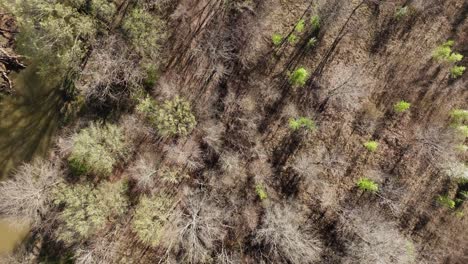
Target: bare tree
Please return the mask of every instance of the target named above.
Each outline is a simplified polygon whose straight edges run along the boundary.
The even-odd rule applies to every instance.
[[[129,171],[130,177],[134,180],[136,184],[136,188],[141,191],[146,192],[153,190],[155,186],[158,172],[158,168],[156,162],[156,158],[149,153],[145,153],[140,155],[134,164],[130,167]]]
[[[226,211],[219,207],[210,199],[206,196],[202,196],[198,194],[187,199],[186,203],[182,203],[180,207],[176,209],[171,218],[173,227],[167,234],[170,244],[169,249],[172,249],[183,256],[183,262],[194,263],[206,263],[211,257],[211,253],[215,246],[215,242],[222,241],[226,234],[226,226],[223,225],[223,221],[228,215]]]
[[[373,210],[369,208],[360,210],[346,211],[341,215],[342,226],[340,230],[351,235],[351,239],[348,246],[348,253],[343,263],[365,263],[382,264],[395,263],[400,264],[409,263],[413,263],[415,253],[410,250],[412,242],[399,232],[394,223],[386,221]]]
[[[116,261],[120,255],[120,249],[122,246],[122,241],[121,236],[123,232],[121,225],[117,225],[111,230],[113,231],[108,232],[103,236],[98,236],[91,241],[90,243],[83,247],[78,248],[75,253],[76,264],[109,264],[116,263]]]
[[[137,87],[145,76],[144,71],[139,64],[139,59],[136,53],[127,48],[123,40],[115,36],[110,36],[96,43],[93,52],[81,74],[78,84],[78,88],[82,91],[88,101],[92,100],[100,103],[104,103],[109,100],[114,101],[119,101],[121,97],[127,94],[129,88]]]
[[[416,142],[415,146],[418,147],[420,155],[421,155],[431,164],[438,168],[445,169],[450,169],[451,165],[457,162],[456,152],[454,151],[457,144],[458,139],[456,135],[452,130],[442,127],[421,127],[416,130],[415,134]]]
[[[18,221],[25,221],[30,222],[33,227],[39,224],[43,215],[47,212],[49,206],[48,199],[48,194],[52,187],[60,181],[60,170],[51,162],[38,159],[30,163],[22,165],[16,172],[13,179],[0,183],[0,192],[2,195],[0,202],[0,214],[4,216],[11,217]]]
[[[195,170],[200,168],[203,166],[202,157],[202,153],[198,143],[194,138],[190,138],[186,141],[183,141],[176,144],[168,145],[164,146],[164,151],[166,155],[167,160],[177,165],[181,168],[186,168],[190,170]]]
[[[305,219],[292,206],[288,205],[281,206],[279,205],[274,205],[271,207],[267,208],[263,219],[261,228],[256,231],[254,242],[267,248],[270,255],[277,261],[295,263],[313,263],[319,260],[322,248],[322,244],[320,240],[314,233],[307,229]]]

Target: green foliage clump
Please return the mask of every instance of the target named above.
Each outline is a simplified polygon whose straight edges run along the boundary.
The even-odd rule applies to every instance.
[[[257,184],[255,187],[255,191],[258,196],[260,200],[264,200],[268,198],[267,192],[266,191],[263,185],[261,184]]]
[[[468,121],[468,110],[462,109],[455,109],[450,112],[450,116],[452,120],[453,123],[457,124],[461,124],[467,121]]]
[[[451,199],[447,196],[438,196],[437,198],[437,202],[441,205],[445,207],[450,209],[454,209],[456,204],[454,200]]]
[[[378,145],[379,145],[377,141],[368,141],[363,144],[365,148],[371,152],[373,152],[377,151],[378,147]]]
[[[186,136],[191,132],[196,125],[196,119],[191,110],[190,103],[176,96],[173,100],[167,100],[162,104],[158,106],[155,101],[148,97],[140,102],[136,107],[137,111],[145,115],[156,129],[159,135],[164,137],[171,136]]]
[[[444,43],[436,48],[433,53],[432,55],[434,59],[440,62],[445,62],[449,63],[454,64],[461,61],[463,59],[463,55],[459,53],[455,52],[452,52],[452,46],[454,45],[454,41],[450,40],[449,40]],[[461,76],[464,72],[466,69],[466,67],[462,66],[453,65],[450,70],[450,74],[452,78],[457,78]]]
[[[409,11],[409,8],[406,6],[401,6],[403,7],[398,7],[395,13],[395,17],[398,21],[399,20],[408,15]]]
[[[297,37],[296,35],[292,33],[292,34],[289,35],[288,39],[287,39],[290,44],[294,44],[297,43]]]
[[[395,112],[400,113],[407,111],[411,106],[411,104],[403,100],[402,100],[393,105],[395,106],[393,107]]]
[[[289,126],[291,130],[296,131],[300,129],[311,130],[315,130],[316,126],[314,121],[312,119],[305,117],[300,117],[298,118],[293,118],[289,119]]]
[[[136,208],[132,224],[131,223],[132,228],[142,242],[151,246],[156,246],[160,244],[164,231],[164,227],[167,222],[173,202],[169,197],[159,194],[151,197],[145,196],[141,198],[139,203]]]
[[[53,0],[48,1],[38,0],[19,0],[12,3],[5,3],[7,9],[12,12],[16,19],[20,30],[17,40],[18,51],[33,62],[32,65],[37,69],[37,73],[52,86],[58,85],[70,72],[78,72],[81,60],[86,53],[87,47],[86,43],[94,39],[98,29],[98,25],[93,17],[82,12],[77,8],[63,1]]]
[[[318,41],[316,37],[312,37],[308,42],[307,45],[309,48],[314,47],[317,43]]]
[[[379,189],[379,185],[372,180],[367,178],[360,178],[357,183],[357,187],[361,190],[371,192],[377,192]]]
[[[283,36],[280,34],[276,33],[272,35],[272,41],[275,46],[277,46],[281,45],[281,44],[283,41]]]
[[[100,126],[93,123],[87,128],[83,129],[78,133],[72,136],[72,150],[68,160],[70,166],[73,172],[77,174],[94,174],[98,176],[107,176],[112,173],[112,169],[119,157],[120,157],[125,153],[126,145],[124,135],[121,129],[114,125],[109,124]]]
[[[128,205],[128,200],[125,194],[127,190],[127,184],[121,180],[120,182],[112,183],[107,182],[97,187],[87,184],[74,185],[60,184],[55,187],[52,192],[52,199],[54,204],[63,208],[58,214],[58,219],[60,223],[57,232],[58,241],[59,240],[69,244],[87,239],[104,227],[111,217],[115,217],[124,213]]]
[[[312,26],[312,30],[315,31],[319,29],[320,27],[320,20],[321,20],[319,15],[315,15],[311,17],[310,22]]]
[[[454,41],[453,40],[449,40],[444,43],[436,48],[432,54],[433,58],[439,61],[458,62],[459,60],[460,62],[463,57],[461,54],[452,52],[452,46],[454,45]]]
[[[305,85],[310,76],[309,72],[304,68],[302,66],[291,73],[289,77],[289,82],[294,86],[296,86],[301,87]]]
[[[450,71],[451,77],[455,79],[461,76],[462,76],[466,69],[466,67],[462,66],[453,66]]]
[[[160,18],[141,8],[134,8],[124,20],[122,27],[132,43],[134,47],[139,53],[152,59],[156,59],[160,49],[160,43],[165,37],[165,26],[163,22]]]
[[[302,19],[296,24],[295,29],[295,31],[299,33],[303,32],[303,31],[305,27],[305,21],[306,20]]]
[[[456,127],[457,132],[459,132],[461,136],[466,137],[464,138],[468,137],[468,125],[460,125]]]

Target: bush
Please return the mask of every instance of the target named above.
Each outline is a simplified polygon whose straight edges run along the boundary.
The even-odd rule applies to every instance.
[[[304,68],[302,67],[297,69],[289,76],[289,80],[291,84],[291,85],[301,87],[305,85],[310,76],[309,72]]]
[[[409,11],[409,8],[406,6],[401,6],[403,7],[398,7],[395,13],[395,17],[398,21],[399,20],[408,15]]]
[[[451,199],[446,196],[438,196],[437,198],[437,202],[441,205],[445,207],[450,209],[454,209],[456,204],[454,200]]]
[[[316,126],[314,121],[309,118],[305,117],[301,117],[297,118],[293,118],[289,119],[289,126],[291,130],[296,131],[300,129],[303,129],[311,131],[316,129]]]
[[[468,110],[462,109],[455,109],[450,112],[450,116],[454,124],[461,124],[467,121],[468,121]]]
[[[302,19],[296,24],[295,29],[295,31],[299,33],[303,32],[303,31],[305,27],[305,21],[306,20]]]
[[[379,189],[379,185],[372,180],[367,178],[360,178],[357,183],[357,187],[361,190],[371,192],[373,193],[378,191]]]
[[[268,198],[268,196],[264,187],[262,184],[257,184],[255,187],[255,191],[258,196],[260,200],[264,200]]]
[[[292,34],[289,35],[288,39],[287,39],[290,44],[294,44],[297,43],[298,39],[297,41],[297,37],[296,35],[292,33]]]
[[[375,152],[378,148],[378,142],[374,141],[368,141],[363,144],[365,148],[371,152]]]
[[[448,41],[441,45],[437,47],[434,51],[432,55],[434,59],[440,62],[444,62],[452,64],[459,62],[463,59],[463,55],[459,53],[455,52],[452,52],[452,46],[454,45],[454,41],[450,40],[448,40]],[[453,65],[450,70],[450,76],[453,78],[457,78],[461,76],[464,72],[466,69],[466,67]]]
[[[107,182],[97,187],[87,184],[74,185],[60,184],[53,190],[53,203],[63,209],[58,214],[58,219],[60,224],[56,232],[58,240],[70,244],[89,238],[104,227],[111,217],[119,216],[125,212],[128,205],[128,201],[126,196],[127,186],[126,182],[120,181],[121,182],[111,183]]]
[[[310,22],[312,26],[312,30],[315,31],[319,29],[320,27],[320,20],[321,20],[319,15],[315,15],[311,17]]]
[[[162,20],[158,17],[141,8],[134,8],[124,20],[122,27],[136,50],[142,55],[146,56],[152,59],[158,59],[160,44],[165,37],[165,26]]]
[[[174,99],[165,101],[162,105],[158,106],[155,101],[148,97],[138,104],[136,110],[146,116],[152,125],[156,128],[159,135],[163,137],[174,136],[186,136],[191,132],[196,125],[196,121],[195,117],[192,113],[190,103],[176,96]]]
[[[141,198],[139,204],[137,205],[131,226],[141,242],[154,247],[160,244],[164,231],[164,227],[167,222],[173,202],[170,198],[162,194],[158,194],[151,197],[145,196]]]
[[[411,104],[403,100],[400,101],[393,105],[395,106],[393,107],[395,112],[400,113],[404,112],[408,110],[410,108]]]
[[[281,44],[283,41],[283,36],[280,34],[276,33],[272,35],[272,41],[275,46],[277,46],[281,45]]]
[[[107,125],[99,126],[93,123],[87,128],[83,129],[78,133],[72,136],[72,150],[68,160],[70,167],[75,174],[93,174],[99,176],[107,176],[112,173],[113,167],[119,158],[122,157],[125,152],[126,148],[123,132],[117,126],[108,124]]]
[[[463,75],[463,74],[466,69],[466,67],[462,66],[453,66],[450,71],[451,77],[454,78],[454,79],[459,77]]]
[[[308,42],[307,45],[309,48],[313,47],[317,44],[317,40],[318,41],[316,37],[312,37]]]
[[[468,137],[468,125],[461,125],[456,127],[457,132],[463,137]]]
[[[452,52],[452,46],[454,45],[454,41],[450,40],[449,40],[444,43],[436,48],[433,52],[432,57],[438,61],[447,62],[457,62],[461,61],[463,57],[461,54]]]

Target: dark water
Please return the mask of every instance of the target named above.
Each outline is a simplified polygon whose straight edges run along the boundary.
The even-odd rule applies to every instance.
[[[36,74],[33,66],[9,77],[13,80],[15,90],[15,94],[11,95],[1,95],[0,102],[0,180],[5,179],[14,171],[14,168],[24,162],[30,161],[33,157],[46,154],[52,142],[52,138],[58,127],[60,116],[60,110],[63,104],[59,91],[55,88],[51,88]],[[0,255],[10,253],[14,248],[25,236],[28,232],[27,226],[17,227],[10,226],[5,219],[0,219]]]
[[[5,178],[11,172],[13,168],[24,162],[31,160],[35,155],[44,155],[51,145],[51,140],[58,127],[62,100],[57,89],[48,87],[36,74],[34,67],[30,67],[12,77],[16,93],[12,95],[4,96],[0,99],[0,179]]]

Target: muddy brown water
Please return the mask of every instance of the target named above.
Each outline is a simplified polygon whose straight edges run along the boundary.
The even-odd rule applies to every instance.
[[[61,99],[55,89],[51,89],[44,84],[36,73],[34,67],[30,67],[17,74],[11,75],[16,93],[13,95],[0,95],[0,180],[4,180],[10,176],[21,163],[29,161],[37,156],[44,155],[50,147],[53,136],[57,129],[60,117]],[[6,219],[0,219],[0,255],[10,253],[14,248],[25,236],[28,232],[28,227],[13,227],[7,223]]]

